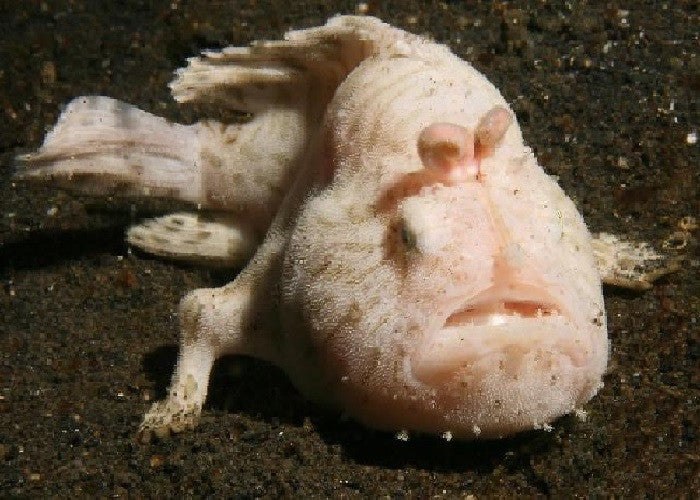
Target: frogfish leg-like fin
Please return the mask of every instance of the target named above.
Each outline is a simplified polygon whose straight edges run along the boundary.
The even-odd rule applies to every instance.
[[[173,260],[212,267],[234,268],[242,266],[252,255],[259,242],[259,235],[238,223],[236,219],[229,214],[223,213],[197,213],[180,212],[146,220],[130,227],[127,233],[127,240],[129,244],[151,254]]]
[[[267,239],[249,265],[230,283],[218,288],[207,288],[194,290],[184,297],[179,306],[180,336],[178,359],[166,399],[154,403],[145,415],[139,430],[139,437],[143,442],[155,437],[164,437],[196,426],[206,399],[210,372],[216,359],[227,354],[250,355],[279,365],[284,358],[283,345],[274,334],[276,327],[276,293],[279,276],[278,260],[283,243]]]
[[[592,240],[593,251],[602,281],[606,284],[619,287],[637,290],[646,290],[652,287],[653,282],[657,279],[678,270],[680,266],[678,259],[670,258],[659,253],[649,244],[644,242],[634,242],[613,234],[601,232],[595,235]]]

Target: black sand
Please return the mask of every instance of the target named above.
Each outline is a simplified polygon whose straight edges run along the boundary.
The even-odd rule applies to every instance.
[[[587,421],[569,415],[555,422],[553,432],[535,431],[497,442],[447,443],[437,438],[415,438],[406,443],[343,420],[304,401],[277,370],[255,361],[230,359],[219,364],[201,427],[165,443],[137,445],[133,435],[150,399],[162,397],[174,363],[177,326],[173,315],[180,296],[192,288],[221,283],[226,278],[129,253],[121,235],[129,220],[163,208],[157,204],[139,207],[135,216],[125,201],[99,203],[47,189],[11,186],[13,155],[35,149],[65,103],[76,95],[103,93],[173,119],[193,120],[192,110],[178,110],[165,88],[175,68],[203,48],[245,44],[255,38],[277,38],[286,28],[319,25],[332,13],[353,11],[355,3],[252,1],[0,1],[0,396],[0,496],[235,496],[431,496],[596,495],[677,497],[698,495],[698,256],[693,231],[685,248],[674,254],[687,256],[683,269],[644,294],[606,289],[612,353],[603,391],[586,406]],[[528,142],[577,203],[592,229],[620,232],[661,245],[685,215],[698,215],[698,146],[687,139],[698,126],[696,99],[700,85],[697,37],[698,15],[696,2],[599,2],[607,7],[569,7],[542,2],[482,2],[475,8],[464,2],[381,2],[370,2],[370,11],[411,31],[431,34],[484,72],[513,104]]]

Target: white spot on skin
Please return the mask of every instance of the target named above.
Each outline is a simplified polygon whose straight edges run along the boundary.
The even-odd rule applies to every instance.
[[[586,410],[576,408],[574,411],[575,416],[582,422],[586,422],[588,417],[588,414]]]
[[[369,10],[369,6],[366,2],[362,2],[355,5],[355,12],[358,14],[363,15],[367,14]]]
[[[435,220],[432,202],[423,198],[416,197],[412,197],[403,201],[401,208],[403,238],[407,246],[414,248],[423,254],[436,254],[443,250],[448,244],[450,240],[450,232],[448,226],[435,225]]]

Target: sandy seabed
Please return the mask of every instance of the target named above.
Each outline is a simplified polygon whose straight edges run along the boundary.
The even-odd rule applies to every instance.
[[[279,371],[254,360],[227,358],[217,365],[201,427],[167,442],[136,444],[135,431],[151,400],[163,397],[176,357],[178,299],[189,289],[223,283],[231,277],[180,266],[129,252],[122,238],[128,222],[172,206],[156,203],[133,208],[125,201],[96,202],[48,189],[12,186],[13,156],[36,148],[66,102],[83,94],[110,95],[174,120],[193,121],[194,110],[176,108],[166,89],[174,69],[201,49],[244,44],[256,38],[277,38],[286,28],[319,25],[334,13],[353,13],[355,2],[203,1],[0,1],[0,416],[0,496],[27,497],[195,496],[414,497],[615,495],[673,497],[699,494],[698,399],[698,286],[697,229],[676,236],[681,218],[699,214],[697,125],[700,66],[697,55],[698,10],[694,2],[632,2],[633,6],[601,2],[599,7],[571,2],[369,2],[369,12],[412,32],[429,34],[486,73],[515,109],[526,139],[547,171],[558,176],[594,231],[608,230],[661,245],[666,241],[685,248],[668,252],[685,257],[682,269],[643,294],[605,289],[612,353],[604,388],[586,407],[586,421],[569,415],[554,422],[552,432],[535,431],[498,441],[462,443],[421,436],[404,442],[346,420],[304,401]]]

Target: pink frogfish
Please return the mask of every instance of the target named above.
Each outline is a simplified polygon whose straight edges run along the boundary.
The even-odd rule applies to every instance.
[[[282,41],[265,41],[203,53],[178,71],[171,87],[175,100],[251,113],[248,122],[226,124],[206,119],[191,125],[175,124],[105,96],[78,97],[69,104],[37,153],[20,156],[20,179],[38,181],[97,196],[166,197],[190,202],[193,209],[147,220],[128,228],[128,243],[146,252],[178,261],[242,269],[227,286],[189,292],[180,305],[181,336],[179,357],[167,398],[154,404],[140,426],[141,437],[160,436],[194,427],[201,413],[213,362],[224,354],[242,354],[264,359],[282,368],[302,394],[377,429],[442,434],[457,438],[496,437],[542,426],[584,405],[601,387],[609,351],[601,280],[644,287],[637,263],[656,258],[648,247],[631,245],[609,234],[593,238],[572,201],[541,167],[525,143],[509,104],[486,77],[442,45],[367,17],[339,16],[316,28],[288,32]]]

